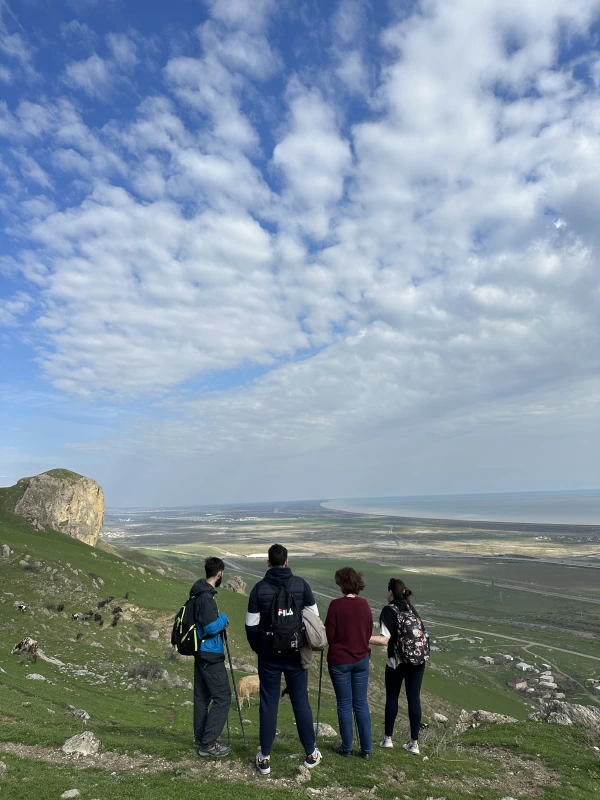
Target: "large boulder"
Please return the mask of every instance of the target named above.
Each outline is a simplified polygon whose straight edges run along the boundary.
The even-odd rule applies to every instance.
[[[482,710],[468,711],[464,709],[460,712],[454,731],[455,734],[461,734],[470,728],[474,728],[478,727],[482,724],[508,724],[518,722],[515,718],[497,713]]]
[[[18,483],[24,490],[23,495],[15,507],[15,513],[31,522],[38,529],[46,526],[63,532],[90,545],[95,546],[103,523],[104,511],[104,494],[102,489],[94,480],[63,469],[57,469],[29,478],[23,478]]]
[[[226,589],[232,591],[236,593],[245,594],[246,584],[243,580],[241,576],[233,576],[225,582],[224,587]]]
[[[97,753],[100,747],[101,743],[93,733],[89,731],[84,732],[74,736],[67,740],[62,747],[62,751],[67,754],[81,755],[86,756],[93,755]]]

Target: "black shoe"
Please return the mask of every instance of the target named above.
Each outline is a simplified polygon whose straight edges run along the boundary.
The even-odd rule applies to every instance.
[[[351,757],[352,755],[352,750],[345,750],[341,744],[337,744],[332,747],[333,752],[334,752],[339,755],[345,757]]]
[[[365,760],[371,760],[372,758],[372,752],[368,752],[361,750],[359,752],[360,757],[364,759]]]
[[[218,741],[214,741],[210,746],[202,746],[197,749],[198,755],[201,757],[206,757],[221,758],[229,755],[231,751],[231,748]]]

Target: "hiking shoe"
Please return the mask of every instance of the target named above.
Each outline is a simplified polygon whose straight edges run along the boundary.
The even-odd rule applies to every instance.
[[[264,758],[261,751],[255,756],[255,765],[257,769],[261,775],[269,775],[271,771],[270,762],[270,756]]]
[[[333,752],[341,756],[346,757],[351,757],[353,750],[345,750],[341,744],[337,744],[332,747]]]
[[[304,764],[309,770],[317,766],[322,760],[322,754],[316,747],[314,752],[306,757]]]
[[[231,751],[230,747],[218,741],[214,741],[211,745],[205,746],[200,746],[197,750],[199,756],[206,757],[221,758],[229,755]]]
[[[385,736],[381,739],[380,746],[382,748],[393,748],[393,744],[392,737],[390,736]]]
[[[372,752],[368,752],[361,750],[359,752],[360,757],[364,759],[365,760],[371,760],[372,758]]]
[[[410,740],[403,744],[403,747],[406,751],[419,756],[420,752],[418,742],[413,742]]]

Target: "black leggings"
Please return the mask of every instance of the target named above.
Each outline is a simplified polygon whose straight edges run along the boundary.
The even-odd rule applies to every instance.
[[[392,736],[398,711],[398,702],[403,680],[405,684],[405,689],[408,705],[408,711],[412,740],[418,740],[421,721],[421,712],[420,691],[426,665],[415,666],[410,664],[400,664],[395,670],[386,665],[385,678],[386,697],[385,712],[385,736]]]

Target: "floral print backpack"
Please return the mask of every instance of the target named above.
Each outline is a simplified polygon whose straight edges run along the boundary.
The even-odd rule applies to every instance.
[[[429,636],[423,625],[422,621],[412,608],[402,609],[395,606],[397,621],[395,648],[395,655],[398,663],[405,663],[417,666],[424,665],[430,658]]]

